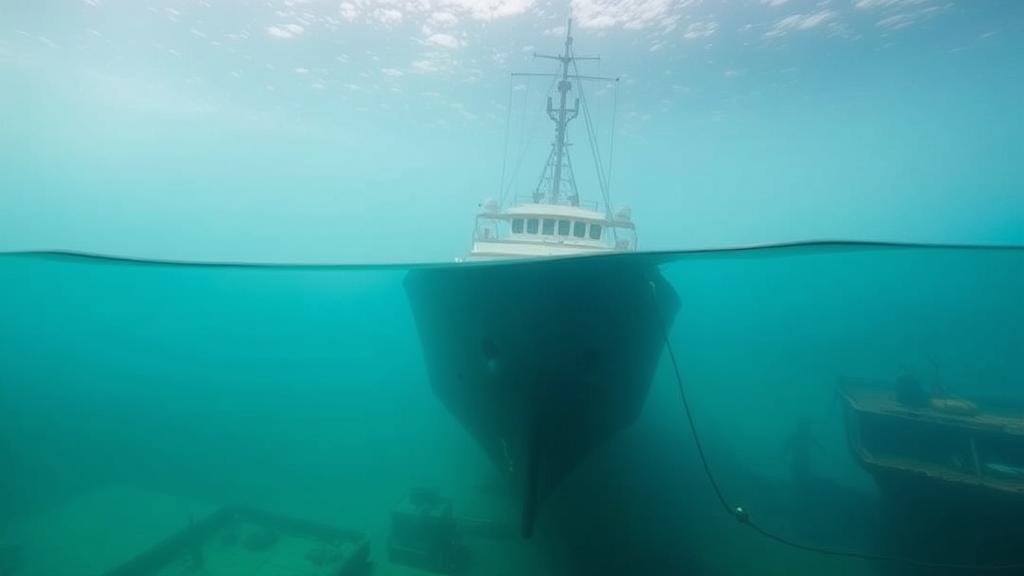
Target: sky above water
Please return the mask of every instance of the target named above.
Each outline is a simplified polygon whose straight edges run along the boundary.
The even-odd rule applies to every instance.
[[[70,249],[140,257],[291,262],[397,262],[450,259],[467,251],[477,205],[510,184],[510,195],[531,193],[544,161],[552,127],[542,114],[547,81],[508,77],[511,71],[551,72],[551,63],[532,56],[559,50],[571,14],[578,54],[600,54],[601,61],[582,63],[581,73],[620,78],[586,86],[606,164],[610,156],[612,204],[632,206],[642,249],[674,249],[829,238],[937,242],[1024,243],[1024,2],[980,0],[658,0],[546,2],[542,0],[272,0],[256,1],[0,0],[0,249]],[[599,199],[582,125],[569,128],[583,197]]]

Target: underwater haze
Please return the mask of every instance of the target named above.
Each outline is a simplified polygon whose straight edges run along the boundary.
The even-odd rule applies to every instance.
[[[0,576],[483,575],[941,575],[1024,574],[1024,108],[1024,2],[1005,0],[0,0]],[[568,127],[580,193],[588,201],[610,192],[609,215],[629,206],[640,252],[542,261],[465,262],[481,206],[534,192],[553,141],[545,100],[557,92],[551,78],[511,74],[555,72],[552,62],[534,57],[562,49],[569,19],[580,62],[580,73],[605,78],[582,83],[594,125],[594,162],[582,118]],[[545,423],[548,441],[507,442],[492,413],[528,430],[548,405],[521,390],[547,387],[562,403]],[[629,407],[595,400],[599,366],[637,366]],[[543,500],[509,478],[571,453],[543,485]],[[457,414],[460,385],[488,399],[526,396]],[[524,374],[559,374],[563,382],[513,382]],[[614,413],[614,427],[588,411],[598,404]],[[442,398],[437,375],[453,376],[451,397]],[[430,293],[409,288],[414,277],[431,277]],[[460,365],[430,355],[459,352]],[[599,354],[593,343],[623,345]]]
[[[429,485],[453,500],[457,515],[495,526],[488,536],[466,535],[466,574],[932,574],[944,572],[796,550],[761,537],[720,507],[702,469],[668,357],[660,361],[642,412],[635,424],[589,457],[547,498],[531,540],[519,539],[516,494],[432,393],[411,308],[402,287],[407,267],[253,267],[162,264],[41,253],[0,256],[0,314],[0,459],[0,534],[12,575],[101,574],[223,505],[242,504],[367,533],[378,574],[423,574],[387,559],[389,516],[409,489]],[[758,526],[803,545],[895,556],[911,561],[980,564],[1021,563],[1018,530],[1007,545],[1008,520],[992,518],[990,501],[965,491],[952,497],[973,507],[966,517],[981,524],[965,528],[963,520],[916,519],[884,497],[850,449],[839,379],[850,377],[889,382],[910,374],[948,395],[971,399],[985,410],[1022,411],[1024,249],[825,244],[748,250],[605,257],[610,271],[615,257],[658,267],[680,297],[680,311],[668,336],[713,478],[732,504],[747,509]],[[1023,454],[985,452],[982,459],[1020,467]],[[537,264],[482,264],[508,267],[525,280],[540,273]]]

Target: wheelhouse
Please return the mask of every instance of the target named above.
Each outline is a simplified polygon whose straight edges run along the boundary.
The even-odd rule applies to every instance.
[[[612,216],[598,211],[597,206],[589,207],[554,204],[524,203],[501,210],[492,205],[486,205],[476,220],[471,258],[517,257],[575,255],[633,251],[636,243],[635,231],[628,210],[621,210]]]

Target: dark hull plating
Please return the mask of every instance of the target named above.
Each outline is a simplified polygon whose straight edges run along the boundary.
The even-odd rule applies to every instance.
[[[410,271],[405,283],[415,316],[434,392],[483,447],[493,462],[523,488],[523,534],[531,534],[538,506],[582,459],[636,419],[641,410],[663,346],[663,330],[670,326],[679,305],[677,296],[655,267],[629,258],[599,257],[502,264],[427,268]]]

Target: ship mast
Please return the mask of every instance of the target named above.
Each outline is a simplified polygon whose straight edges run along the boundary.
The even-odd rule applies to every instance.
[[[579,197],[568,151],[567,132],[567,125],[578,116],[580,109],[580,100],[577,96],[572,107],[567,107],[568,94],[572,87],[570,66],[579,60],[597,60],[597,57],[577,57],[572,52],[571,18],[567,23],[564,51],[561,55],[535,54],[535,57],[560,61],[561,71],[557,85],[559,96],[559,105],[555,109],[551,95],[547,100],[547,114],[555,125],[555,137],[543,173],[533,196],[534,202],[541,202],[545,197],[545,184],[549,184],[547,192],[547,202],[554,204],[559,203],[563,183],[569,184],[570,192],[567,197],[571,205],[579,205]]]

